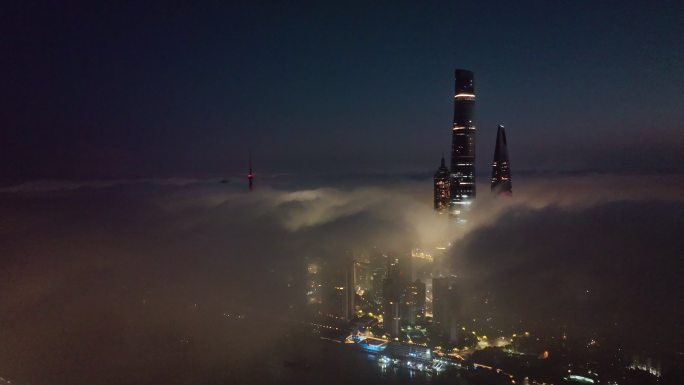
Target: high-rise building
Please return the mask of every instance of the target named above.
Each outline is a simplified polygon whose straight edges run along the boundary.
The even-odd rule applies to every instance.
[[[441,163],[434,176],[434,209],[440,213],[447,212],[448,208],[450,194],[449,185],[449,171],[445,164],[444,156],[442,156]]]
[[[355,284],[358,292],[365,293],[371,291],[372,287],[372,275],[373,271],[372,266],[370,260],[363,256],[356,258],[355,267],[356,265],[356,280]]]
[[[306,275],[307,279],[306,284],[306,303],[311,306],[317,306],[323,303],[323,294],[321,273],[321,265],[319,261],[307,259],[307,270]]]
[[[452,132],[452,148],[450,174],[450,198],[449,211],[451,215],[458,216],[470,205],[475,198],[476,193],[475,176],[475,126],[473,120],[473,114],[475,103],[474,78],[473,72],[456,68],[455,76],[454,114]]]
[[[441,277],[439,278],[434,278],[432,283],[433,301],[433,323],[435,331],[439,334],[448,338],[450,342],[455,342],[458,334],[458,300],[456,288],[456,279],[453,277]]]
[[[371,274],[371,281],[372,279],[370,294],[371,292],[372,300],[377,304],[381,304],[383,299],[383,281],[387,273],[386,268],[382,267],[375,267]]]
[[[346,298],[345,317],[348,321],[354,318],[356,314],[356,305],[355,301],[356,291],[356,261],[352,259],[349,264],[347,262],[347,268],[345,274],[345,285],[344,290]]]
[[[388,257],[380,252],[376,250],[370,254],[369,259],[371,272],[370,273],[371,284],[370,285],[370,292],[372,300],[375,304],[380,305],[383,303],[383,281],[387,276],[388,263],[387,262]]]
[[[418,279],[416,281],[407,283],[405,286],[400,308],[401,312],[401,319],[404,324],[409,325],[414,325],[422,323],[425,315],[426,293],[426,285]]]
[[[401,283],[397,278],[389,276],[383,280],[383,322],[385,331],[394,337],[397,337],[400,331],[401,317],[400,313],[401,287]]]
[[[506,135],[505,130],[503,125],[499,125],[497,132],[496,145],[494,154],[491,184],[491,190],[494,194],[506,196],[512,195],[512,185],[511,181],[509,157],[508,153]]]
[[[320,259],[307,259],[307,287],[306,296],[309,310],[316,314],[338,320],[349,320],[353,318],[357,307],[356,286],[357,279],[353,259],[343,259],[333,262]]]

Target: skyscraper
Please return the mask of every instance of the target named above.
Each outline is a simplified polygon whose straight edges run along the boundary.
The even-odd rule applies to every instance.
[[[506,135],[505,130],[503,125],[499,125],[497,132],[496,145],[494,154],[491,184],[491,190],[494,194],[506,196],[512,195],[512,185],[511,181],[509,157],[508,153]]]
[[[452,151],[450,173],[450,198],[449,211],[451,215],[459,216],[475,198],[476,193],[475,180],[475,126],[473,122],[473,113],[475,102],[474,79],[473,71],[458,69],[455,72],[455,89],[454,114],[452,132]]]
[[[439,278],[434,278],[432,283],[433,299],[433,322],[435,331],[439,334],[449,339],[450,342],[455,342],[457,337],[458,327],[458,301],[456,289],[456,282],[454,277],[441,277]]]
[[[321,268],[321,263],[317,260],[312,260],[307,258],[307,270],[306,274],[307,280],[306,285],[307,289],[306,298],[306,302],[308,305],[316,307],[323,303],[322,287]]]
[[[355,301],[356,291],[356,261],[352,259],[347,265],[345,273],[345,286],[344,288],[346,303],[345,319],[350,320],[354,318],[356,314],[356,305]]]
[[[444,156],[442,156],[441,163],[434,176],[434,209],[440,213],[446,212],[448,208],[450,194],[449,185],[449,171],[445,164]]]
[[[402,296],[400,309],[402,322],[408,325],[415,325],[421,323],[423,320],[425,315],[426,293],[426,285],[418,279],[413,282],[408,282],[405,286],[403,296]]]
[[[385,331],[394,337],[399,336],[401,322],[400,303],[402,292],[402,282],[396,277],[389,276],[383,280],[383,322]]]
[[[394,337],[397,337],[400,331],[400,327],[402,322],[402,307],[401,303],[405,293],[405,288],[408,282],[412,280],[412,256],[404,254],[399,257],[395,256],[389,257],[387,261],[387,275],[383,282],[383,322],[385,331]]]

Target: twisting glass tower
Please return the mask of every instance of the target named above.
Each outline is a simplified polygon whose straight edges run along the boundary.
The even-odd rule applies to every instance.
[[[491,185],[491,190],[494,194],[499,195],[508,196],[512,195],[512,185],[511,181],[509,157],[508,153],[506,135],[505,130],[503,125],[498,125],[497,136],[493,162]]]
[[[476,193],[475,180],[475,126],[473,122],[473,114],[475,102],[474,79],[473,72],[467,70],[455,69],[455,89],[454,112],[452,139],[452,150],[450,174],[450,191],[449,214],[459,216],[472,202],[475,198]]]

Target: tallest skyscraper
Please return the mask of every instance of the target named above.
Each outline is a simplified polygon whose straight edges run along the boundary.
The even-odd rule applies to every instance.
[[[455,69],[455,90],[451,161],[450,176],[450,202],[449,213],[458,217],[472,202],[476,196],[475,177],[475,126],[473,122],[473,114],[475,102],[474,77],[473,72],[467,70]]]

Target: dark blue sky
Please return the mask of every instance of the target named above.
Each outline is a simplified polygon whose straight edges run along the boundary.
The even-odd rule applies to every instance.
[[[89,179],[167,177],[220,177],[244,174],[248,149],[253,149],[257,174],[289,173],[303,177],[325,173],[433,173],[442,152],[449,152],[453,96],[453,68],[474,70],[477,95],[478,172],[489,172],[497,123],[507,127],[513,172],[647,172],[682,171],[680,150],[684,144],[684,4],[680,1],[583,1],[421,2],[356,3],[307,2],[180,4],[134,2],[108,5],[17,2],[0,14],[0,180],[5,183],[37,179]]]

